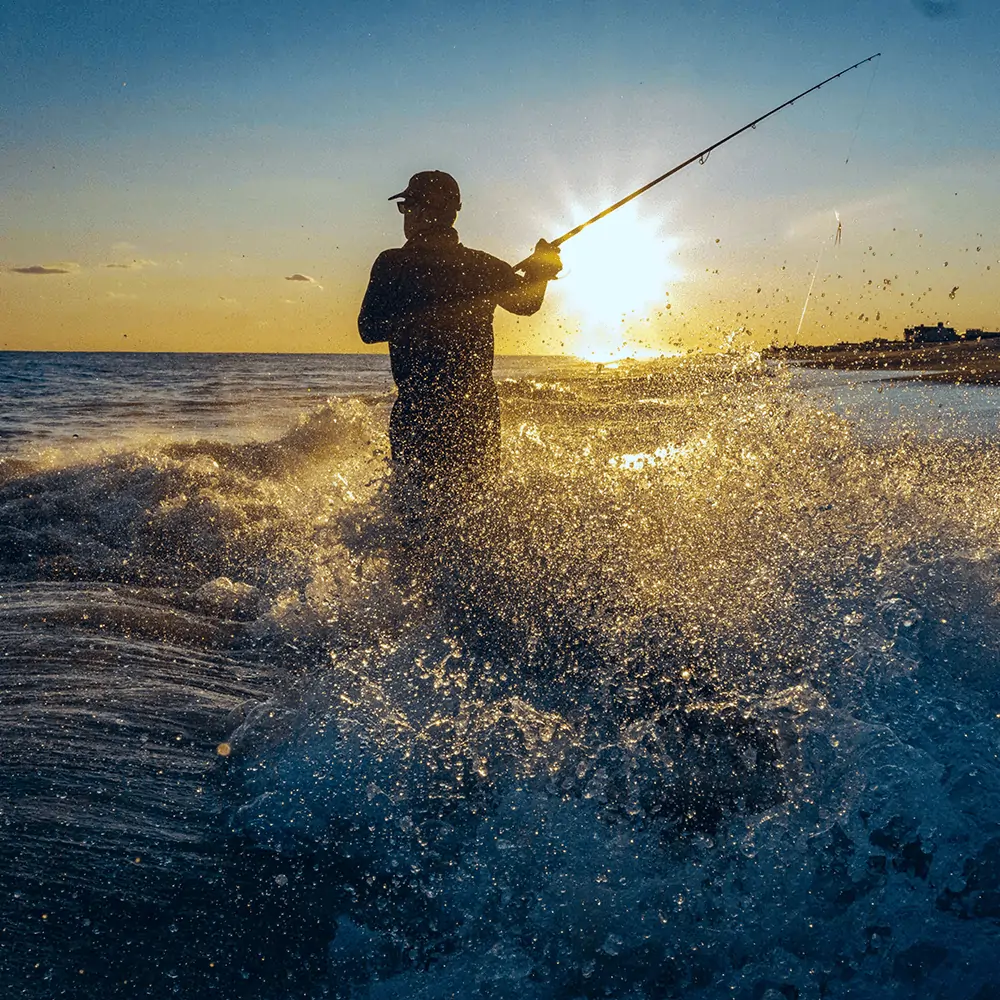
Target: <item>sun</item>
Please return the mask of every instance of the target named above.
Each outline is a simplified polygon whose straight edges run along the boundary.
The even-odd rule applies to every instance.
[[[562,247],[563,273],[553,287],[559,311],[565,319],[567,328],[574,330],[567,342],[569,352],[584,359],[601,361],[624,357],[654,356],[665,353],[640,342],[637,327],[655,311],[669,308],[669,287],[684,276],[675,259],[681,240],[664,234],[662,219],[641,215],[634,204],[628,204],[570,240]],[[582,212],[573,212],[583,218],[588,217]]]

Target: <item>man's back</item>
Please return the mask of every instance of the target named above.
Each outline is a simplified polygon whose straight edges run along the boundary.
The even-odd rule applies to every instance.
[[[388,341],[394,378],[401,397],[439,399],[443,406],[455,398],[486,390],[491,385],[494,347],[493,315],[498,302],[516,286],[516,277],[508,264],[483,252],[464,247],[453,229],[413,237],[404,247],[383,252],[376,261],[359,317],[359,329],[364,342]]]
[[[506,263],[484,252],[462,246],[453,225],[462,202],[456,180],[442,171],[426,171],[413,175],[406,189],[389,199],[397,201],[407,242],[402,248],[385,251],[376,259],[358,319],[360,336],[366,344],[387,342],[398,395],[390,420],[389,433],[393,459],[409,472],[430,480],[478,479],[498,467],[500,450],[500,412],[492,371],[494,347],[493,314],[498,305],[519,315],[530,315],[540,309],[547,281],[559,271],[558,250],[541,241],[520,276]]]

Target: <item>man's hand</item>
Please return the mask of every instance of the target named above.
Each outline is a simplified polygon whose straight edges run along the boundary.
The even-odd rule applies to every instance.
[[[537,243],[534,252],[524,264],[524,273],[529,280],[538,280],[549,281],[556,277],[562,268],[560,253],[559,247],[541,238]]]

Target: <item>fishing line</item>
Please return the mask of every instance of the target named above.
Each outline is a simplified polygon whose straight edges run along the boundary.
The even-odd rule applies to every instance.
[[[851,154],[862,122],[863,117],[868,106],[871,92],[880,63],[880,59],[873,61],[873,70],[858,119],[848,147],[847,156],[845,159],[845,166],[849,163]]]
[[[824,241],[821,247],[807,292],[800,316],[795,338],[797,344],[800,331],[801,331],[810,299],[821,262],[824,253],[826,248],[826,242]]]
[[[868,106],[872,89],[879,64],[881,52],[873,57],[873,70],[857,120],[855,127],[849,142],[847,153],[844,163],[844,175],[846,171],[863,118]],[[821,246],[804,301],[794,341],[798,342],[816,279],[827,244],[825,239]],[[833,241],[835,245],[840,245],[842,236],[842,224],[839,214],[835,209],[837,228]]]

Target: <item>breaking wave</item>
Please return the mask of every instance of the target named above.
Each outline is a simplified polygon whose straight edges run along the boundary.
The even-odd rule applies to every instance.
[[[87,582],[88,624],[131,642],[168,641],[189,660],[243,672],[246,699],[219,692],[218,719],[194,733],[205,801],[176,820],[207,877],[238,884],[239,906],[282,917],[282,948],[259,947],[269,969],[219,953],[209,974],[193,936],[146,972],[150,988],[273,998],[312,995],[358,998],[832,998],[989,997],[1000,988],[996,966],[1000,912],[1000,698],[997,694],[1000,446],[988,440],[939,437],[911,425],[865,435],[752,354],[569,370],[502,382],[505,469],[493,492],[461,500],[414,500],[385,475],[384,398],[331,400],[272,443],[155,442],[83,460],[8,458],[0,471],[0,567],[8,597],[42,615],[27,593],[45,590],[45,615],[66,618]],[[139,893],[108,860],[81,861],[77,880],[92,897]],[[210,921],[220,900],[185,883],[153,894]],[[244,948],[279,934],[263,916],[239,923]],[[55,946],[18,930],[35,960],[56,967]],[[13,760],[46,724],[40,716],[32,729],[4,737]],[[13,793],[2,807],[27,840],[35,835]],[[206,665],[181,668],[176,683],[205,684]],[[63,761],[52,757],[50,795],[59,795]],[[97,814],[73,816],[78,839]],[[91,785],[112,781],[108,769],[91,768]],[[105,832],[124,852],[129,831]],[[44,872],[28,888],[44,897]]]

